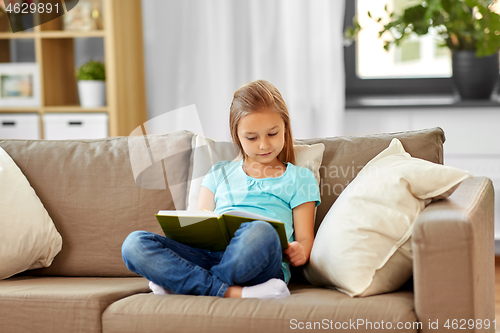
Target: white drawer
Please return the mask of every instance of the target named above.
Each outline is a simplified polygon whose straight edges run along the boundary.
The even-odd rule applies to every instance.
[[[40,132],[39,115],[34,113],[21,114],[17,113],[13,114],[4,114],[0,114],[0,139],[24,139],[33,140],[40,139]]]
[[[81,139],[93,139],[104,138],[108,136],[108,115],[104,113],[60,113],[54,114],[48,113],[43,115],[44,138],[50,140]]]

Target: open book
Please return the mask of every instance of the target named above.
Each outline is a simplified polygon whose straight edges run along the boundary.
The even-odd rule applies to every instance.
[[[230,211],[220,215],[211,211],[189,211],[161,210],[156,215],[160,225],[167,237],[178,242],[194,247],[204,249],[213,252],[225,250],[234,234],[242,223],[260,220],[270,223],[275,229],[279,236],[282,249],[286,249],[288,246],[284,223],[278,220],[251,213],[239,211]]]

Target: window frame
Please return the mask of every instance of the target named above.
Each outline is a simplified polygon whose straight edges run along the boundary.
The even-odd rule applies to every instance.
[[[346,97],[353,97],[367,95],[373,96],[380,95],[429,95],[442,94],[450,95],[454,93],[454,86],[451,78],[394,78],[380,79],[362,79],[357,76],[356,71],[356,42],[352,42],[350,46],[344,46],[345,85]],[[345,0],[345,6],[344,27],[343,31],[352,24],[353,17],[355,16],[357,5],[357,0]]]

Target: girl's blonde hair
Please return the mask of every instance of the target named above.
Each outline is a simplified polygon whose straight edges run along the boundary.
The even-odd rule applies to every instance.
[[[230,109],[230,115],[229,120],[230,130],[233,142],[239,146],[242,155],[245,157],[245,153],[237,134],[238,124],[241,118],[253,112],[259,112],[265,109],[278,113],[283,119],[285,127],[285,140],[283,149],[277,157],[279,161],[285,163],[289,162],[295,164],[295,156],[293,146],[293,138],[292,134],[289,114],[284,100],[282,96],[275,86],[264,80],[257,80],[246,84],[240,87],[234,94],[233,100]]]

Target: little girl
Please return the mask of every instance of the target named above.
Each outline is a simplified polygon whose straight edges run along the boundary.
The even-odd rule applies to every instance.
[[[293,266],[303,265],[309,260],[314,238],[314,224],[315,208],[320,204],[319,185],[310,170],[293,165],[295,159],[289,115],[284,101],[278,90],[270,82],[259,80],[244,85],[235,92],[230,111],[230,129],[233,142],[239,146],[243,159],[235,162],[226,161],[215,164],[203,180],[197,208],[223,213],[232,210],[245,211],[284,221],[289,244],[288,248],[282,252],[277,232],[271,225],[262,221],[243,223],[237,231],[225,251],[214,252],[193,248],[149,232],[137,231],[129,235],[122,246],[122,254],[125,263],[130,270],[150,280],[150,288],[157,294],[173,293],[240,298],[275,298],[289,295],[287,284],[290,278],[290,264],[283,262],[283,254]]]

